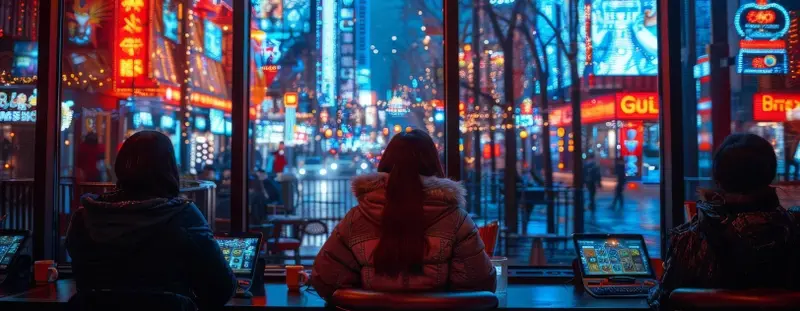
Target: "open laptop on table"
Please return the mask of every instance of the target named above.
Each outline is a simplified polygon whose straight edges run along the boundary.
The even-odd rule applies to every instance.
[[[30,259],[28,245],[28,241],[30,238],[30,232],[21,230],[0,230],[0,288],[7,290],[14,289],[27,285],[30,274]]]
[[[582,279],[583,285],[587,292],[596,297],[647,297],[650,288],[654,287],[657,283],[645,242],[642,235],[628,234],[574,234],[573,238],[578,256],[578,263]]]
[[[240,297],[251,297],[252,295],[249,290],[255,277],[256,265],[263,238],[262,233],[215,233],[215,239],[219,245],[225,259],[228,263],[234,274],[237,280],[237,284],[236,295]]]

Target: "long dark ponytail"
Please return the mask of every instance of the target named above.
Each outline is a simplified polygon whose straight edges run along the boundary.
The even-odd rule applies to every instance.
[[[425,232],[427,224],[423,220],[423,211],[424,196],[421,176],[429,176],[444,177],[436,146],[428,134],[420,130],[412,130],[395,136],[387,146],[378,168],[379,172],[390,173],[386,189],[386,205],[383,210],[380,232],[380,240],[373,254],[376,272],[378,274],[396,277],[401,273],[421,274],[426,246]]]

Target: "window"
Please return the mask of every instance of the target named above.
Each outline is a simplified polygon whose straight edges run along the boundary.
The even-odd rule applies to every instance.
[[[38,49],[37,36],[39,31],[37,20],[38,9],[25,10],[25,5],[30,5],[31,1],[11,1],[13,2],[0,4],[0,17],[4,22],[0,24],[0,192],[8,194],[0,206],[0,217],[7,216],[6,221],[0,221],[0,229],[32,229],[33,221],[31,217],[33,202],[33,182],[35,163],[35,131],[37,99]]]
[[[409,128],[423,129],[433,137],[440,151],[444,150],[444,123],[441,1],[352,1],[318,0],[284,1],[261,0],[252,2],[250,81],[249,167],[252,176],[249,187],[250,224],[261,224],[280,215],[305,218],[316,224],[304,233],[300,253],[304,262],[314,258],[329,234],[350,209],[358,204],[351,190],[351,178],[357,175],[375,173],[383,151],[392,136]],[[297,235],[286,227],[284,235]]]
[[[212,202],[206,199],[205,192],[216,192],[216,210],[225,211],[226,176],[230,168],[231,102],[230,93],[231,39],[232,7],[225,1],[211,7],[209,1],[194,1],[192,6],[176,0],[132,1],[66,0],[64,4],[62,71],[62,118],[60,122],[60,179],[58,208],[60,232],[65,233],[72,212],[80,205],[80,196],[85,193],[100,193],[113,190],[115,180],[113,166],[118,150],[126,139],[137,132],[145,130],[158,131],[168,136],[173,144],[182,177],[182,194],[193,200],[213,225]],[[58,260],[70,261],[62,248]]]
[[[711,153],[729,133],[753,133],[764,138],[773,145],[778,161],[776,182],[780,183],[798,180],[798,135],[796,107],[800,99],[796,91],[800,85],[800,44],[798,40],[800,8],[797,2],[784,0],[756,1],[746,0],[725,2],[724,6],[711,8],[710,0],[697,0],[682,23],[687,24],[683,47],[690,52],[689,59],[695,62],[687,65],[685,75],[692,73],[694,78],[684,85],[684,111],[697,117],[697,127],[686,127],[689,132],[686,137],[697,137],[697,141],[688,141],[685,162],[687,184],[692,186],[687,191],[686,200],[695,200],[693,188],[714,188],[711,180]],[[792,187],[781,186],[778,192],[785,208],[797,205],[793,200],[784,200],[792,196]],[[726,57],[732,60],[730,67],[714,66]],[[766,15],[768,19],[758,19]]]
[[[507,255],[513,264],[568,264],[575,257],[569,235],[576,232],[614,232],[644,234],[652,257],[660,257],[659,209],[660,163],[659,121],[656,1],[645,0],[623,3],[616,1],[513,1],[475,2],[462,6],[459,61],[461,81],[461,124],[464,175],[469,192],[469,208],[479,224],[497,221],[512,233],[502,239],[495,253]],[[576,207],[573,181],[578,164],[584,183],[581,187],[586,205]],[[508,191],[507,172],[516,172],[517,190]],[[624,175],[624,184],[619,188],[625,201],[615,201],[619,175]],[[573,123],[573,116],[580,113],[581,121],[578,130]],[[598,184],[596,192],[590,189],[586,184]],[[533,241],[542,241],[542,249]]]

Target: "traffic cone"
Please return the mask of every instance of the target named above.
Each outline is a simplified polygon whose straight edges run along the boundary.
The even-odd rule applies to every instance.
[[[529,265],[534,266],[543,266],[547,265],[547,261],[544,252],[542,240],[541,238],[534,238],[531,249]]]

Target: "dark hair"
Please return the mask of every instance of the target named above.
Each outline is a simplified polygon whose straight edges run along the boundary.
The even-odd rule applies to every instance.
[[[426,225],[422,220],[424,197],[421,176],[434,176],[442,178],[444,175],[435,144],[428,134],[420,130],[412,130],[395,136],[388,145],[378,166],[378,172],[389,173],[386,189],[386,204],[382,212],[382,221],[380,231],[380,239],[373,254],[376,273],[393,277],[397,277],[401,272],[422,273],[423,259],[426,247],[425,233]]]
[[[156,197],[163,198],[170,198],[178,196],[180,188],[180,180],[172,143],[169,138],[160,132],[152,131],[141,131],[128,138],[123,144],[117,156],[114,169],[117,176],[117,187],[127,195],[138,198]]]
[[[777,159],[773,146],[765,139],[754,134],[748,134],[739,133],[728,136],[717,149],[713,158],[713,179],[721,189],[726,192],[745,194],[761,190],[770,185],[777,175]]]
[[[97,135],[94,132],[90,132],[86,134],[84,138],[84,142],[88,144],[98,144],[98,139]]]

